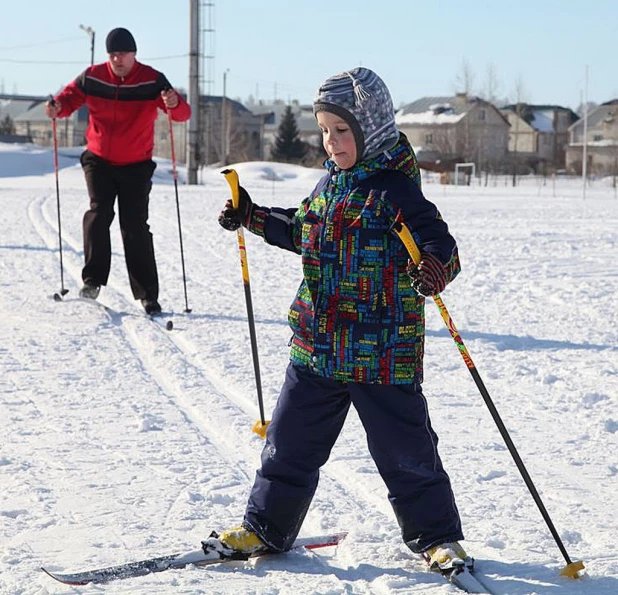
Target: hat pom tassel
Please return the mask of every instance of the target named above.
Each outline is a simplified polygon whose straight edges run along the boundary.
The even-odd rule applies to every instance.
[[[359,107],[370,97],[370,93],[366,91],[366,90],[358,80],[354,79],[353,84],[355,99],[356,106]]]

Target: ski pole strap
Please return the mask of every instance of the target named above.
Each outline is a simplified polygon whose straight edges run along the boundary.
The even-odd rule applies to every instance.
[[[168,122],[168,128],[169,132],[170,142],[172,161],[172,168],[173,178],[175,182],[177,182],[178,176],[177,172],[176,159],[174,138],[173,125],[171,111],[168,110],[167,114]]]

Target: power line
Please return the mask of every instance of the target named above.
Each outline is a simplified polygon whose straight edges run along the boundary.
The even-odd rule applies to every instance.
[[[81,40],[81,37],[72,37],[63,39],[44,41],[35,43],[19,45],[15,46],[4,46],[0,47],[0,51],[20,49],[45,46],[60,43],[71,41]]]
[[[4,62],[24,64],[77,64],[79,65],[84,63],[84,61],[60,61],[38,60],[26,60],[10,59],[0,58],[0,62]]]
[[[83,61],[49,60],[24,60],[8,58],[0,58],[0,62],[27,64],[53,64],[66,65],[75,64],[79,65],[83,64]],[[148,58],[144,58],[143,62],[149,62],[170,59],[186,58],[189,54],[179,54],[177,55],[173,55]]]

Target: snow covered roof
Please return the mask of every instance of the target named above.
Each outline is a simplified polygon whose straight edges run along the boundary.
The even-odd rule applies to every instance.
[[[473,96],[459,95],[451,96],[433,96],[423,97],[411,103],[405,105],[396,112],[396,121],[397,125],[408,124],[429,125],[428,124],[438,125],[453,124],[462,119],[469,110],[471,105],[483,100]]]
[[[45,101],[45,97],[29,96],[6,95],[0,94],[0,119],[4,119],[8,115],[12,120],[31,109],[35,106]]]
[[[519,104],[512,104],[506,105],[501,108],[502,112],[507,112],[517,113],[519,107],[519,114],[533,129],[539,132],[545,132],[550,133],[556,131],[555,116],[556,112],[568,113],[572,122],[577,119],[577,114],[568,108],[559,105],[541,104],[530,104],[523,103]]]
[[[542,132],[554,132],[553,113],[548,111],[536,110],[533,109],[533,119],[530,123],[537,131]]]
[[[589,111],[587,118],[587,123],[588,127],[594,127],[603,122],[611,123],[611,119],[618,117],[618,99],[615,99],[602,104]],[[582,118],[571,125],[569,129],[573,130],[577,127],[583,126],[584,122],[584,118]]]

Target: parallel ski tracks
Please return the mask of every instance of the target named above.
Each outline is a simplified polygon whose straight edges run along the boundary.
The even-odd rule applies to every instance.
[[[206,370],[206,365],[191,354],[197,352],[195,345],[182,336],[182,330],[171,332],[141,316],[125,316],[120,312],[118,318],[101,307],[101,312],[116,328],[121,330],[124,340],[156,387],[168,400],[205,443],[214,446],[244,480],[248,490],[252,482],[254,470],[259,464],[262,440],[250,431],[258,413],[257,405],[228,386],[223,378]],[[53,219],[46,209],[53,197],[49,195],[33,198],[28,208],[28,214],[34,228],[47,246],[51,249],[57,249],[57,228]],[[64,270],[79,284],[81,275],[81,252],[78,241],[63,230]],[[355,517],[363,515],[362,509],[341,486],[328,478],[329,488],[337,491],[336,499],[347,501],[346,508],[352,508]],[[358,580],[341,579],[341,593],[372,593],[371,587]],[[108,285],[105,292],[109,295],[113,292],[115,300],[125,301],[128,309],[136,307],[112,286]],[[315,513],[307,518],[307,530],[323,530]],[[317,564],[329,566],[319,556],[315,556]],[[185,321],[190,324],[190,314]]]

